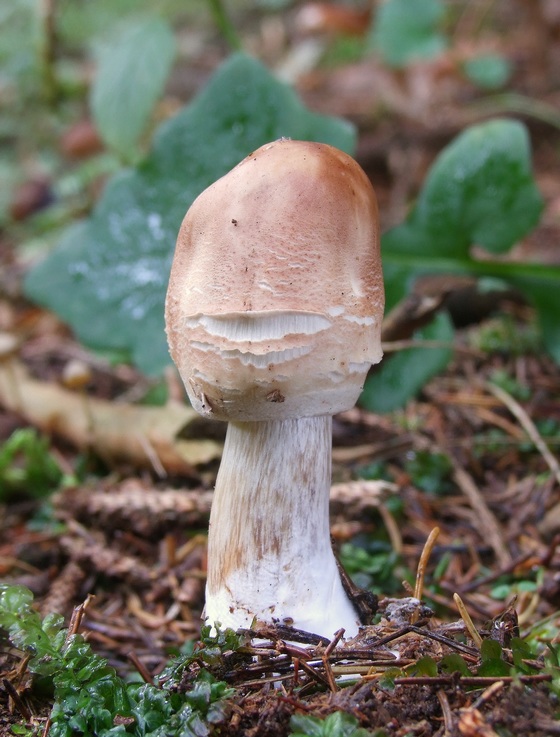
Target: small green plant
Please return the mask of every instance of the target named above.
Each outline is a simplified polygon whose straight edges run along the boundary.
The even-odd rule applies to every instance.
[[[386,672],[381,683],[385,686],[394,687],[396,678],[407,676],[434,678],[442,674],[457,674],[463,677],[498,678],[507,677],[532,676],[543,671],[553,675],[553,679],[558,677],[558,673],[554,674],[548,666],[543,669],[542,662],[538,660],[538,653],[544,649],[540,643],[538,647],[528,638],[513,637],[507,649],[496,640],[491,638],[482,639],[477,664],[469,664],[464,657],[456,652],[449,653],[440,658],[427,655],[422,657],[405,669],[391,669]],[[554,660],[554,646],[547,648],[546,656]]]
[[[386,463],[382,461],[373,461],[357,469],[357,474],[361,479],[370,480],[377,480],[381,479],[392,482],[394,479],[392,474]],[[394,497],[390,500],[397,501],[397,497]]]
[[[511,668],[503,657],[503,650],[501,645],[498,641],[490,639],[484,639],[480,649],[480,663],[477,669],[477,675],[482,676],[491,676],[498,677],[510,675]]]
[[[452,490],[452,484],[450,480],[450,476],[453,468],[453,464],[447,455],[438,452],[418,451],[405,463],[405,469],[409,473],[412,482],[415,486],[429,494],[438,495],[442,495]]]
[[[57,489],[63,479],[63,473],[49,451],[48,440],[29,427],[15,431],[0,448],[0,502],[5,500],[11,495],[17,493],[23,493],[31,497],[42,499]]]
[[[463,65],[463,69],[467,77],[480,88],[490,90],[498,89],[504,86],[510,78],[512,71],[511,64],[503,56],[496,54],[486,54],[465,61]]]
[[[479,350],[487,352],[502,352],[508,354],[518,355],[537,352],[540,344],[540,338],[537,325],[532,321],[526,325],[521,325],[513,319],[511,315],[505,314],[499,314],[491,319],[487,320],[473,331],[470,340],[472,346]]]
[[[387,0],[377,8],[368,36],[368,47],[379,55],[383,62],[390,67],[401,69],[422,60],[427,61],[435,58],[449,50],[453,43],[452,33],[448,27],[451,14],[444,0],[417,0],[414,13],[410,12],[409,0]],[[461,59],[457,49],[453,49],[447,58],[455,58],[458,69],[474,84],[482,90],[495,90],[504,86],[508,81],[512,72],[512,64],[500,54],[485,53],[469,58]]]
[[[371,541],[366,548],[352,543],[345,543],[341,546],[339,555],[342,565],[358,586],[362,588],[369,589],[378,594],[389,595],[398,591],[402,590],[402,581],[406,574],[403,570],[398,556],[392,549],[389,543],[385,544]]]
[[[349,123],[308,112],[291,89],[274,78],[258,61],[237,53],[228,59],[192,103],[156,131],[149,155],[135,167],[112,177],[90,217],[70,227],[55,252],[29,272],[24,289],[30,298],[56,312],[71,325],[79,338],[92,348],[121,352],[147,374],[159,374],[170,363],[163,326],[163,306],[176,235],[185,211],[200,192],[259,146],[282,136],[329,143],[351,154],[355,147],[355,132]],[[497,281],[520,291],[535,306],[542,342],[553,357],[560,363],[560,330],[556,316],[560,308],[560,268],[498,259],[537,224],[543,204],[533,178],[529,140],[525,126],[513,120],[496,119],[468,128],[439,153],[405,222],[384,234],[382,245],[387,308],[388,312],[406,296],[417,279],[426,274],[456,274]],[[420,390],[427,380],[447,366],[453,352],[454,329],[446,312],[442,312],[414,337],[421,345],[387,357],[367,381],[361,399],[362,407],[384,413],[399,407]],[[479,259],[473,245],[486,249],[488,258]],[[138,115],[141,130],[147,114]]]
[[[166,688],[171,688],[180,684],[187,669],[195,662],[209,668],[218,667],[223,663],[223,656],[238,650],[242,644],[240,636],[230,629],[213,631],[213,628],[208,625],[202,625],[200,641],[192,647],[188,647],[186,652],[173,659],[162,672],[158,680],[161,685],[165,684]]]
[[[523,577],[511,575],[500,577],[493,586],[490,592],[491,597],[497,600],[508,601],[514,596],[525,593],[534,593],[538,591],[543,584],[544,574],[544,569],[539,567],[526,572]]]
[[[410,4],[408,0],[388,0],[378,7],[369,38],[371,48],[377,51],[385,63],[390,66],[399,68],[419,59],[429,59],[441,53],[447,46],[447,41],[441,30],[445,14],[445,3],[441,0],[419,0],[415,2],[414,12],[410,12]]]
[[[125,682],[105,660],[95,653],[81,634],[70,634],[63,626],[63,617],[54,613],[42,619],[32,606],[33,596],[25,587],[0,584],[0,629],[6,630],[13,645],[30,655],[28,669],[52,686],[54,698],[49,733],[50,737],[72,737],[77,734],[87,737],[109,737],[122,734],[130,734],[141,737],[205,737],[211,733],[212,725],[224,720],[227,710],[227,699],[234,692],[223,681],[217,681],[205,668],[198,668],[188,691],[184,694],[176,689],[184,669],[194,661],[204,662],[205,657],[212,659],[219,647],[235,646],[237,640],[227,633],[220,633],[211,641],[210,654],[205,656],[204,646],[189,656],[184,656],[179,664],[172,662],[160,679],[161,685]],[[18,734],[25,733],[25,728],[20,724]]]
[[[338,711],[329,715],[323,719],[317,717],[306,715],[293,715],[290,720],[290,726],[291,728],[290,737],[383,737],[386,733],[382,730],[377,730],[373,732],[360,727],[358,721],[354,716],[342,711]]]
[[[560,697],[560,646],[549,643],[547,651],[544,657],[546,670],[551,676],[550,688],[558,700]]]
[[[475,435],[473,441],[473,450],[475,457],[480,458],[489,453],[496,453],[503,452],[504,448],[512,443],[511,436],[507,435],[504,430],[497,428],[492,428],[487,432]]]
[[[136,167],[117,174],[107,185],[92,215],[87,219],[70,226],[57,250],[28,274],[25,287],[28,296],[56,312],[72,325],[80,340],[96,349],[126,351],[130,359],[145,373],[158,374],[170,361],[164,330],[164,300],[177,233],[186,210],[198,194],[260,145],[283,136],[297,139],[323,141],[351,153],[355,145],[355,132],[352,126],[343,121],[313,113],[305,108],[292,89],[276,80],[258,61],[237,53],[227,60],[192,103],[159,127],[155,134],[150,154]]]

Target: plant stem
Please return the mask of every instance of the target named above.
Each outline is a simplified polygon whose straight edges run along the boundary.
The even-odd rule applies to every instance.
[[[494,115],[502,115],[506,113],[512,113],[525,115],[556,128],[560,130],[560,115],[556,106],[522,94],[511,92],[506,92],[487,96],[468,106],[479,114],[487,116]]]
[[[218,29],[233,51],[240,51],[243,47],[239,36],[225,9],[223,0],[209,0],[209,4],[213,19]]]
[[[45,98],[49,106],[54,106],[58,98],[59,88],[55,70],[56,42],[56,26],[55,22],[56,10],[56,0],[41,0],[40,4],[41,44],[40,52],[41,56],[41,64],[43,76],[43,85]]]
[[[551,286],[557,286],[557,282],[560,278],[560,267],[553,265],[526,262],[475,260],[468,257],[458,257],[438,256],[430,260],[430,268],[433,273],[470,274],[477,276],[490,276],[505,279],[521,278],[548,281]],[[426,269],[426,258],[421,254],[402,253],[386,250],[384,254],[384,264],[394,265],[419,270]]]

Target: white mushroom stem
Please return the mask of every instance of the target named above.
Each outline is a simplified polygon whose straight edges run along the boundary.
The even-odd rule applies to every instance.
[[[329,525],[329,495],[331,478],[332,419],[329,415],[297,419],[229,424],[210,519],[206,616],[209,623],[219,623],[222,628],[250,627],[254,619],[269,623],[275,621],[329,637],[342,626],[349,637],[358,630],[358,616],[343,588],[331,547]]]

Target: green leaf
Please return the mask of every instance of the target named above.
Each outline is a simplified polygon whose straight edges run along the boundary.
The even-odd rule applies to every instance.
[[[427,381],[446,367],[453,354],[452,344],[454,332],[450,319],[446,313],[439,313],[430,324],[415,333],[414,340],[434,341],[438,346],[425,348],[417,347],[406,349],[386,358],[367,378],[360,400],[360,406],[377,413],[385,413],[401,407],[425,385]]]
[[[393,667],[394,668],[389,668],[384,671],[379,680],[379,687],[382,689],[390,692],[394,690],[396,686],[395,681],[397,678],[405,676],[406,672],[399,668]]]
[[[503,253],[535,226],[541,213],[543,203],[532,176],[529,141],[525,127],[514,121],[499,119],[470,127],[450,143],[439,155],[429,171],[415,206],[404,223],[388,231],[382,239],[384,274],[388,311],[411,289],[416,278],[421,275],[448,273],[500,278],[506,280],[514,274],[528,275],[524,265],[475,260],[471,255],[471,246],[477,244],[494,253]],[[548,269],[533,266],[533,272],[538,280],[548,274]]]
[[[462,133],[441,152],[429,172],[415,206],[404,223],[387,232],[382,239],[383,262],[387,309],[391,309],[412,289],[416,278],[430,274],[468,274],[476,277],[497,279],[519,288],[536,307],[545,345],[551,354],[560,362],[560,326],[556,318],[560,308],[560,267],[475,259],[472,254],[472,245],[482,246],[492,254],[503,254],[536,225],[542,209],[542,200],[532,176],[529,140],[524,125],[514,121],[499,119],[473,126]],[[432,356],[434,369],[429,371],[429,354],[411,350],[384,360],[381,371],[366,382],[364,406],[375,411],[387,411],[401,405],[418,391],[425,381],[447,363],[443,354]],[[397,365],[394,370],[389,367],[395,361]],[[418,375],[425,366],[424,377]]]
[[[484,247],[493,253],[503,253],[537,224],[542,208],[542,198],[535,185],[531,169],[530,143],[525,127],[515,121],[499,119],[469,127],[441,152],[428,174],[416,205],[404,227],[413,229],[415,245],[420,241],[427,245],[431,254],[451,258],[468,258],[470,247],[474,244]]]
[[[35,624],[35,613],[31,611],[33,596],[32,592],[24,586],[3,584],[0,584],[0,626],[7,629],[21,618],[31,615]]]
[[[543,341],[546,348],[555,361],[560,364],[560,322],[557,317],[560,312],[560,268],[552,266],[543,266],[535,271],[527,269],[512,270],[509,279],[510,283],[524,294],[537,310]]]
[[[90,218],[70,228],[59,248],[29,273],[25,283],[26,295],[57,313],[72,326],[80,340],[91,347],[126,350],[138,367],[147,374],[157,374],[170,362],[165,338],[163,314],[166,288],[178,229],[187,209],[198,194],[260,145],[283,136],[325,142],[351,153],[355,145],[355,133],[351,124],[307,111],[292,89],[276,80],[260,63],[244,55],[233,55],[216,73],[207,86],[192,103],[158,129],[150,156],[139,166],[123,172],[112,179]]]
[[[39,499],[56,490],[62,479],[62,473],[56,462],[49,452],[49,444],[46,438],[39,435],[33,428],[23,428],[15,431],[0,447],[0,501],[4,501],[12,494],[21,494]]]
[[[487,54],[466,61],[463,66],[464,71],[467,77],[475,84],[484,89],[494,90],[504,86],[510,77],[512,69],[509,61],[503,56],[496,54]]]
[[[441,453],[422,450],[418,450],[412,454],[405,462],[405,466],[406,472],[410,475],[412,483],[418,488],[428,494],[442,495],[449,491],[453,488],[450,482],[450,476],[453,469],[453,463],[447,455]]]
[[[290,722],[291,731],[289,737],[368,737],[373,734],[365,729],[360,727],[356,718],[352,715],[342,711],[338,711],[329,715],[324,719],[307,715],[302,715],[296,714],[291,717]]]
[[[449,653],[439,660],[439,668],[441,672],[451,674],[458,673],[462,676],[470,676],[472,675],[466,662],[462,656],[457,653]]]
[[[537,658],[537,654],[529,642],[519,637],[513,637],[511,643],[512,658],[517,673],[531,673],[535,671],[525,661],[535,660]]]
[[[512,583],[503,583],[497,585],[492,588],[490,592],[490,596],[494,599],[499,600],[504,600],[510,597],[512,592]]]
[[[128,159],[133,155],[138,139],[144,130],[155,103],[163,91],[175,54],[175,41],[172,31],[166,22],[156,17],[148,17],[136,22],[129,22],[121,33],[100,47],[97,54],[98,67],[91,93],[90,103],[96,125],[106,143]]]
[[[477,670],[477,675],[483,677],[493,677],[498,678],[511,675],[511,668],[506,662],[501,659],[493,659],[489,658],[482,663]]]
[[[438,670],[436,662],[431,656],[423,656],[412,666],[409,671],[412,676],[421,676],[436,677],[438,674]]]
[[[445,12],[445,6],[442,0],[415,0],[413,11],[411,13],[410,0],[389,0],[379,6],[370,35],[370,46],[379,52],[383,60],[390,66],[403,67],[416,60],[433,58],[443,51],[447,45],[446,39],[439,31]]]
[[[486,639],[482,641],[480,650],[482,662],[489,660],[502,659],[502,647],[500,643],[496,640],[490,639]]]

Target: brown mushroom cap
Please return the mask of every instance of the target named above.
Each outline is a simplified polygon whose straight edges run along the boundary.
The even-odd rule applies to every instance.
[[[330,414],[352,407],[359,395],[369,366],[381,359],[380,332],[384,302],[379,246],[377,206],[374,191],[365,173],[350,156],[326,144],[281,139],[258,149],[195,199],[184,220],[179,233],[166,302],[166,320],[170,352],[179,369],[194,408],[202,414],[225,420],[264,420]]]

